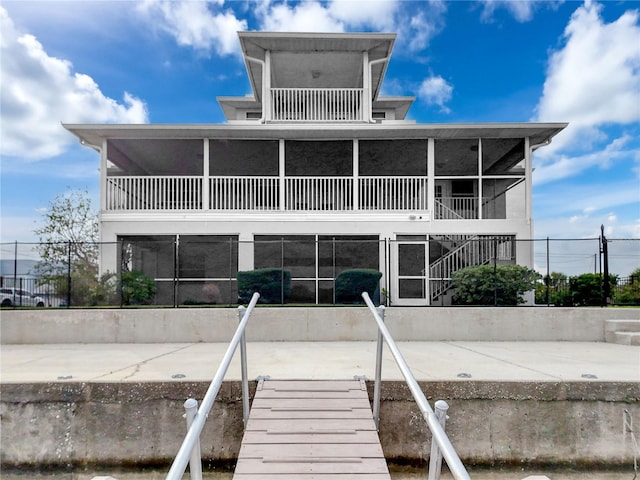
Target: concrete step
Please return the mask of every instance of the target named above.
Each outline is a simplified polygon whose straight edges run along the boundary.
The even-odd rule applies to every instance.
[[[616,343],[622,345],[631,345],[640,346],[640,332],[609,332],[609,336],[607,342],[612,343]]]
[[[611,343],[616,343],[624,345],[640,345],[640,320],[622,319],[617,320],[605,320],[605,341]]]

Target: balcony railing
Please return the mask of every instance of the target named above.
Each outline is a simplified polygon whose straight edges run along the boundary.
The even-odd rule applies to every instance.
[[[334,121],[355,122],[363,121],[363,88],[271,88],[271,108],[269,120],[287,122],[330,122]]]
[[[435,199],[434,210],[434,219],[478,219],[478,197],[439,197]]]
[[[106,210],[114,211],[121,210],[195,210],[202,209],[202,192],[203,178],[199,176],[124,176],[122,177],[108,177],[106,192]]]
[[[341,211],[353,209],[353,179],[350,177],[289,177],[285,179],[285,210],[302,211]]]
[[[359,188],[360,210],[397,210],[422,211],[427,209],[427,177],[359,177]]]
[[[360,177],[356,180],[352,177],[271,177],[259,176],[251,177],[215,176],[206,178],[189,176],[133,177],[112,177],[106,180],[106,211],[113,211],[255,211],[281,211],[332,212],[362,210],[367,211],[424,211],[428,209],[427,198],[427,177]],[[203,185],[208,186],[208,191],[203,190]]]
[[[209,178],[210,192],[210,197],[209,208],[212,210],[279,210],[279,177],[239,177],[217,176]]]

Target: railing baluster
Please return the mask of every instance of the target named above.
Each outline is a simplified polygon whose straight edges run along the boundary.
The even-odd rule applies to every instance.
[[[438,447],[446,461],[452,476],[457,480],[470,480],[469,475],[444,430],[437,416],[431,407],[409,367],[377,310],[370,298],[367,292],[363,292],[362,297],[373,315],[378,327],[378,331],[382,334],[389,350],[404,378],[406,383],[432,434],[432,441],[437,443]]]

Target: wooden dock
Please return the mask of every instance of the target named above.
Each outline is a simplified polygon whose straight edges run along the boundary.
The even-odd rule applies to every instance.
[[[365,383],[361,380],[341,381],[284,381],[260,380],[253,402],[244,435],[233,480],[275,480],[282,479],[291,480],[299,478],[305,480],[347,480],[352,479],[391,480],[373,419]]]

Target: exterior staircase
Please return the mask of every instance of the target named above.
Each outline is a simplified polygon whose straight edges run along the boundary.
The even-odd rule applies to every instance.
[[[463,268],[474,266],[489,264],[496,258],[501,264],[506,260],[510,261],[513,257],[512,244],[512,237],[497,238],[489,237],[472,236],[467,238],[431,264],[429,268],[429,278],[440,282],[432,282],[431,291],[431,300],[432,304],[451,289],[451,277],[452,273]],[[459,236],[451,236],[451,240],[460,241]]]
[[[640,320],[624,319],[620,319],[616,320],[605,320],[605,342],[614,343],[625,345],[629,345],[640,346]]]

